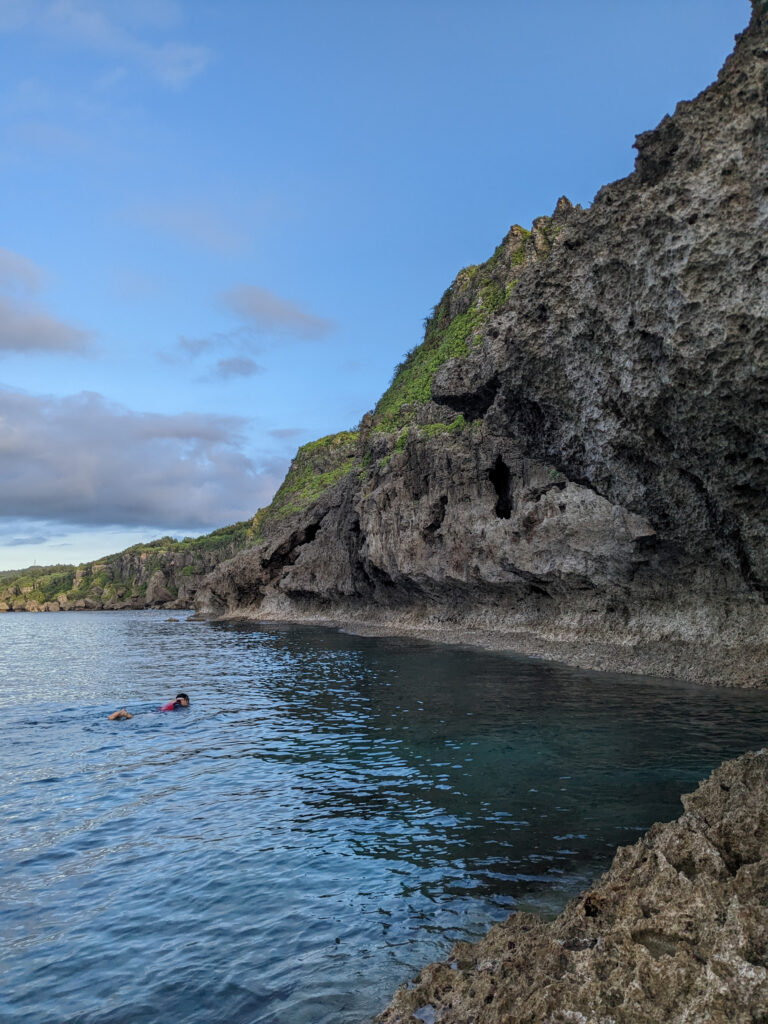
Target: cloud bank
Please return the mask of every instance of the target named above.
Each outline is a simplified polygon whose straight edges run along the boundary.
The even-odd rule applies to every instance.
[[[37,546],[48,543],[52,538],[50,533],[45,533],[39,532],[23,536],[14,536],[10,533],[7,537],[1,527],[0,529],[0,544],[5,548]]]
[[[31,296],[41,288],[43,280],[42,271],[29,259],[0,247],[0,351],[74,353],[81,354],[89,349],[92,335],[84,330],[54,318],[41,308]]]
[[[32,395],[0,387],[0,475],[5,485],[0,489],[0,517],[79,526],[145,526],[155,529],[205,530],[247,518],[269,501],[285,472],[286,460],[269,459],[259,466],[243,452],[245,420],[236,417],[191,413],[172,415],[137,412],[112,404],[99,394],[86,392],[62,398]]]
[[[88,349],[91,336],[86,332],[59,321],[32,305],[22,305],[0,295],[0,351],[36,352],[83,353]]]

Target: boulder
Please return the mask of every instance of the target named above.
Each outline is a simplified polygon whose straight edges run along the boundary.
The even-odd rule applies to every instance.
[[[495,926],[478,944],[457,943],[444,962],[428,965],[412,984],[401,987],[377,1024],[413,1024],[424,1019],[445,1024],[683,1024],[746,1024],[768,1020],[768,751],[763,750],[723,764],[694,793],[683,797],[684,814],[675,822],[655,825],[634,845],[619,849],[610,870],[551,923],[520,913]]]

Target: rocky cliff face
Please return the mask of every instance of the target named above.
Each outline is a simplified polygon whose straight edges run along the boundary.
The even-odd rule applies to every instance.
[[[588,666],[675,675],[696,680],[759,685],[766,682],[768,566],[765,499],[768,481],[768,9],[755,0],[752,21],[713,86],[637,139],[636,169],[628,178],[601,189],[588,211],[561,200],[552,218],[540,218],[529,232],[514,226],[487,264],[461,271],[428,321],[424,342],[407,357],[375,411],[365,417],[358,432],[327,439],[301,450],[274,506],[261,515],[260,545],[219,566],[197,591],[197,607],[203,614],[356,621],[399,630],[430,630],[460,639],[478,638]]]
[[[379,1020],[380,1024],[415,1024],[416,1020],[460,1024],[660,1024],[747,1024],[768,1019],[768,752],[762,751],[722,765],[696,792],[681,799],[686,812],[674,823],[655,826],[633,846],[620,848],[609,871],[582,897],[572,902],[554,922],[546,923],[529,914],[517,914],[496,926],[476,945],[459,941],[445,962],[428,965],[411,986],[403,986]]]
[[[78,566],[60,565],[0,573],[0,612],[18,611],[103,610],[137,609],[149,607],[191,608],[200,581],[222,561],[230,558],[254,540],[254,528],[250,521],[219,529],[210,534],[178,541],[168,536],[146,544],[138,544],[120,553]]]

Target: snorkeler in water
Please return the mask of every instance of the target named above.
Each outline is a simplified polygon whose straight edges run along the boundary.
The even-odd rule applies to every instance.
[[[177,693],[175,700],[167,704],[160,709],[161,712],[174,711],[190,707],[190,702],[189,697],[184,693]]]
[[[174,701],[170,702],[159,709],[160,712],[174,711],[190,707],[190,700],[187,694],[183,693],[178,693]],[[108,720],[115,721],[130,719],[134,716],[124,708],[114,712],[108,716]]]

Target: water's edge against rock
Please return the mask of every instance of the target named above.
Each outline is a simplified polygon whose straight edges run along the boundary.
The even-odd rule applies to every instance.
[[[216,616],[195,611],[192,620],[314,626],[343,630],[353,635],[408,638],[441,644],[468,646],[484,650],[541,659],[591,671],[624,673],[729,688],[761,688],[765,686],[765,651],[762,647],[743,649],[712,636],[708,640],[698,637],[687,642],[678,637],[667,640],[593,636],[577,630],[564,631],[558,635],[553,628],[547,634],[523,628],[510,629],[493,622],[493,616],[454,618],[439,618],[426,609],[418,609],[410,613],[362,608],[306,610],[302,615],[292,606],[283,611],[242,611]]]
[[[493,927],[479,943],[457,942],[444,962],[427,965],[414,982],[400,987],[387,1009],[376,1019],[379,1024],[418,1024],[422,1019],[442,1024],[729,1024],[768,1021],[768,753],[765,749],[722,764],[694,793],[681,797],[685,813],[675,822],[654,825],[635,845],[619,848],[610,869],[550,923],[522,912]]]
[[[768,552],[764,499],[768,486],[768,160],[768,5],[754,0],[752,19],[713,85],[638,138],[635,172],[603,188],[585,211],[561,199],[552,217],[538,218],[529,231],[514,225],[488,262],[461,270],[427,321],[424,342],[407,357],[376,408],[353,430],[302,446],[273,504],[258,515],[260,543],[218,566],[199,584],[194,605],[202,615],[288,621],[328,621],[447,638],[464,632],[495,636],[503,646],[576,664],[729,685],[768,684]]]
[[[190,607],[205,616],[319,623],[518,651],[588,668],[656,675],[719,685],[768,685],[768,553],[764,499],[768,488],[768,168],[768,3],[754,0],[751,22],[713,85],[638,139],[635,172],[601,190],[587,211],[560,200],[552,217],[537,218],[530,231],[514,225],[488,262],[462,270],[428,318],[424,342],[408,355],[381,401],[358,427],[302,446],[272,504],[249,521],[183,543],[166,538],[81,567],[0,587],[0,611]]]

